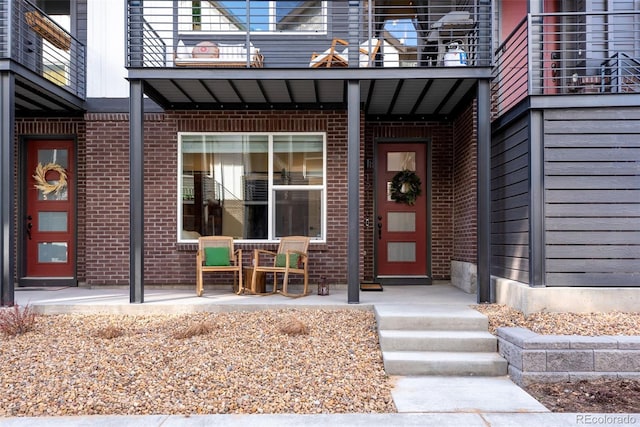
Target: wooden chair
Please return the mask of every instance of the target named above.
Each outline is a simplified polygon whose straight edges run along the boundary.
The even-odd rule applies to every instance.
[[[198,250],[196,256],[196,264],[197,273],[196,290],[197,296],[202,296],[203,292],[203,273],[208,272],[233,272],[234,282],[234,290],[236,282],[236,273],[239,281],[238,294],[244,292],[242,272],[242,249],[234,250],[234,244],[233,237],[223,236],[203,236],[198,239]]]
[[[348,67],[348,60],[349,52],[348,42],[338,38],[332,40],[330,48],[320,54],[314,52],[311,57],[310,64],[310,68],[333,67]],[[359,45],[359,65],[361,68],[370,67],[373,63],[382,43],[382,39],[374,38],[364,42]],[[344,50],[338,52],[338,45],[345,46]]]
[[[308,249],[310,238],[303,236],[289,236],[281,238],[277,252],[269,251],[261,249],[254,249],[252,289],[258,272],[273,273],[273,286],[272,293],[278,292],[277,287],[277,274],[280,273],[284,274],[282,289],[281,294],[290,297],[300,297],[308,294]],[[288,292],[288,282],[289,274],[302,274],[304,286],[302,293],[294,294]]]

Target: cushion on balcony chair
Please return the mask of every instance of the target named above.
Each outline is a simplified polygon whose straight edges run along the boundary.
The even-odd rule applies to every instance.
[[[179,40],[176,49],[176,58],[181,58],[179,59],[187,58],[191,58],[192,54],[191,49],[186,46],[182,40]]]
[[[280,253],[276,255],[275,266],[278,267],[286,267],[286,254],[284,253]],[[299,257],[299,254],[289,254],[289,267],[296,268],[297,268],[298,261]]]
[[[226,247],[204,247],[205,260],[204,264],[207,266],[230,266],[229,249]]]

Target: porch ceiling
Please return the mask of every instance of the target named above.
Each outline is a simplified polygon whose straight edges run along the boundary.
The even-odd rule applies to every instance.
[[[81,114],[85,108],[84,101],[76,97],[58,85],[41,78],[36,79],[31,76],[26,76],[19,74],[15,74],[14,97],[15,112],[17,116],[31,116],[59,114],[62,115],[72,115]]]
[[[211,74],[192,75],[188,78],[159,76],[143,78],[145,94],[165,109],[188,110],[259,109],[344,109],[347,105],[348,75],[336,76],[334,72],[325,74],[328,78],[317,75],[310,78],[300,78],[296,76],[278,77],[271,73],[258,76],[242,72],[212,79]],[[473,95],[476,82],[482,75],[470,70],[464,75],[423,76],[407,78],[398,73],[394,74],[360,76],[360,97],[362,108],[369,119],[444,119],[451,115],[467,97]]]

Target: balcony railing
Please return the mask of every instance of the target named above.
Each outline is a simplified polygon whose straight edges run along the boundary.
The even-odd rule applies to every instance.
[[[640,93],[640,27],[637,23],[640,19],[640,12],[619,12],[615,13],[561,13],[528,15],[495,51],[496,63],[492,94],[494,117],[505,113],[528,95],[561,95],[586,94]]]
[[[416,1],[379,1],[367,0],[355,2],[346,0],[285,2],[225,1],[129,0],[127,12],[127,68],[177,67],[181,68],[204,67],[321,68],[491,66],[490,35],[491,11],[485,0],[457,0],[446,6],[415,6]]]
[[[24,0],[12,0],[2,2],[0,18],[0,58],[13,60],[18,64],[59,86],[83,100],[86,95],[86,53],[85,46],[63,29],[31,2]]]

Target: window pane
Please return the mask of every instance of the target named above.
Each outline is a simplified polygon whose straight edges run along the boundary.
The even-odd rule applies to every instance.
[[[38,213],[38,231],[43,232],[67,232],[67,222],[68,224],[67,216],[68,216],[67,212],[46,212],[42,211]]]
[[[388,252],[387,261],[390,262],[416,262],[416,246],[415,242],[389,242],[387,246],[387,254]]]
[[[322,234],[321,220],[322,216],[322,191],[289,190],[275,191],[275,229],[277,238],[285,236],[297,235],[308,236],[314,238],[320,238]]]
[[[414,171],[416,170],[415,161],[415,152],[388,152],[387,155],[387,171],[401,171],[405,170]]]
[[[273,170],[274,174],[273,181],[274,185],[323,185],[323,138],[319,135],[276,135],[274,138],[273,148],[274,152],[273,157]]]
[[[43,242],[38,244],[38,263],[63,263],[67,262],[68,253],[67,248],[67,242]]]
[[[38,200],[67,200],[68,196],[67,186],[68,184],[68,177],[66,174],[68,166],[68,153],[66,149],[38,149],[38,161],[39,165],[34,172],[36,179],[36,183],[48,187],[47,193],[42,189],[38,189]]]
[[[389,232],[414,232],[416,228],[416,219],[415,212],[389,212],[387,218],[388,226],[387,228]]]
[[[248,2],[250,11],[247,11],[247,2],[243,0],[214,2],[204,1],[179,1],[179,31],[188,31],[246,32],[248,30],[252,32],[297,31],[323,31],[325,22],[322,1],[272,1],[256,0]]]
[[[181,239],[195,239],[202,235],[227,235],[239,239],[267,238],[268,222],[267,212],[268,206],[268,137],[264,135],[183,135],[182,140],[182,172],[181,176],[182,226]]]
[[[323,27],[322,1],[276,1],[276,31],[322,31]]]

